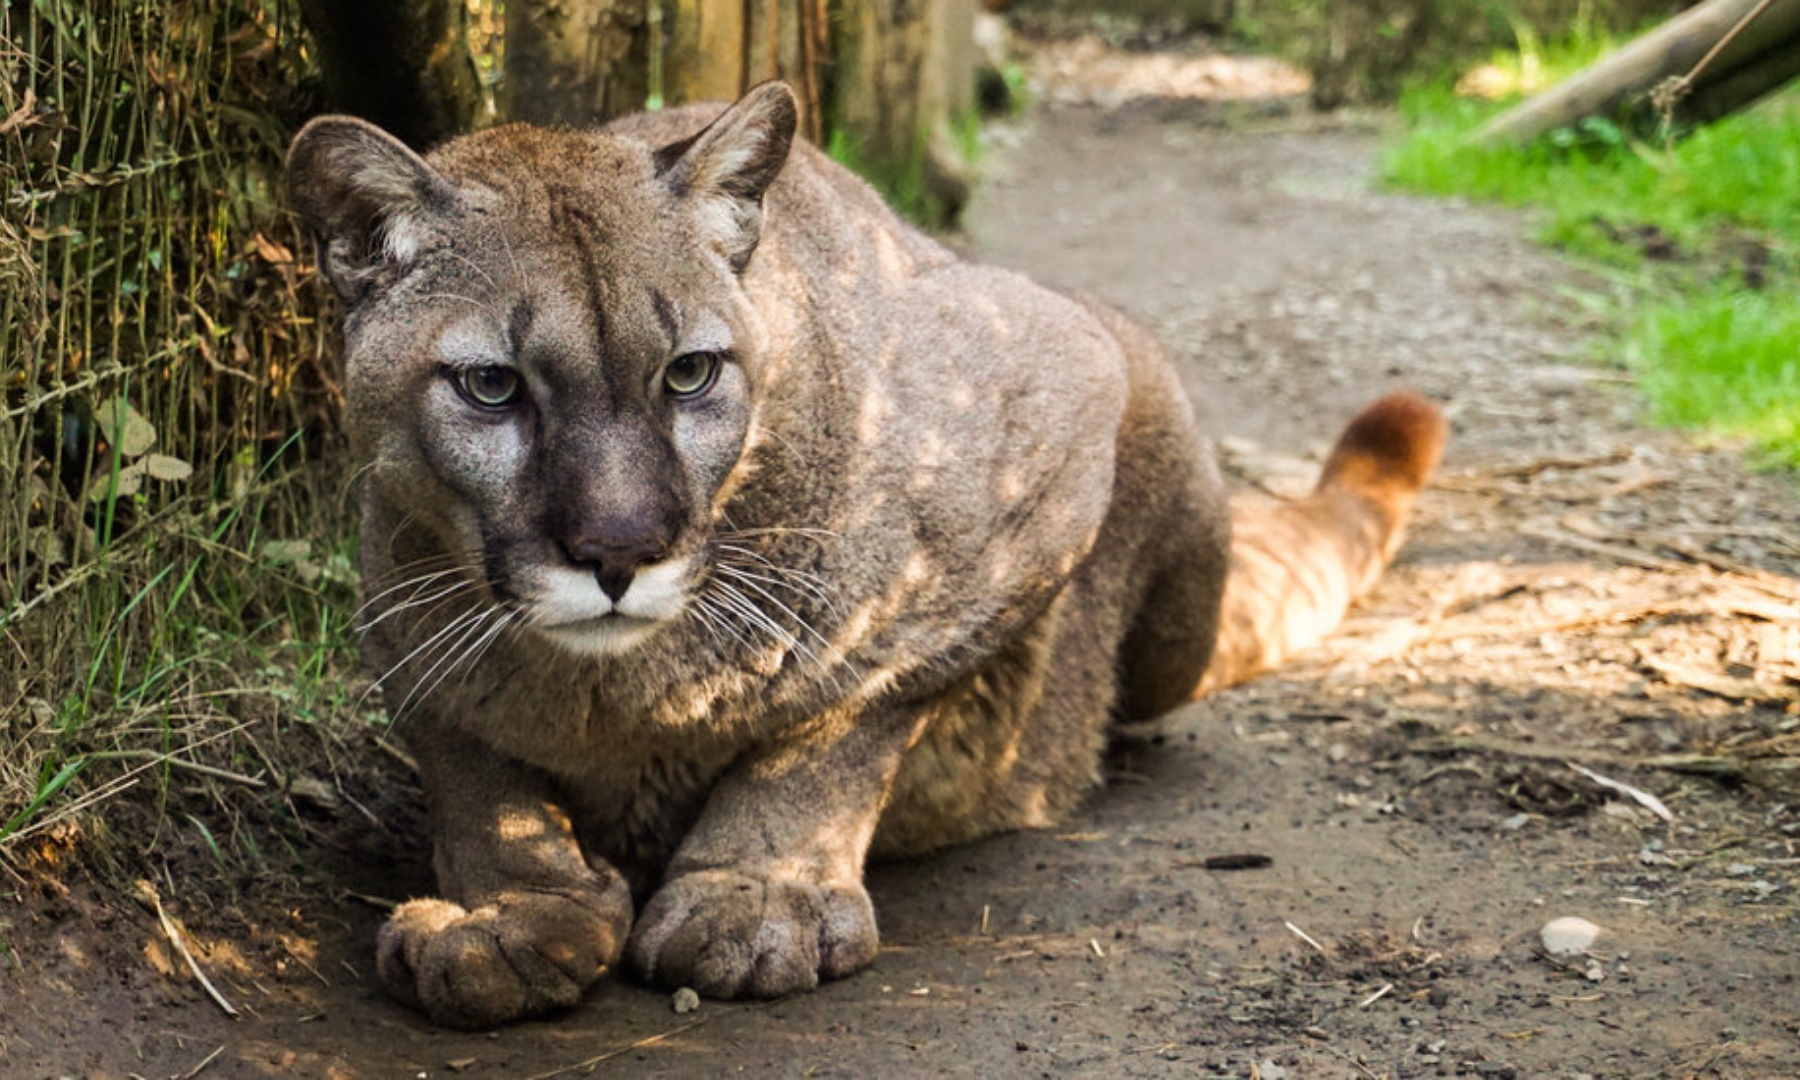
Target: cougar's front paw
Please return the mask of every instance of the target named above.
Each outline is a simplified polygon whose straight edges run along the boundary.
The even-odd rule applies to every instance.
[[[866,966],[876,954],[878,939],[871,901],[861,885],[819,885],[793,880],[767,879],[732,870],[690,872],[671,880],[651,899],[632,933],[628,958],[648,981],[667,987],[688,986],[709,997],[774,997],[815,987],[821,979],[839,978]]]
[[[424,1010],[434,1022],[447,1027],[481,1029],[575,1003],[606,969],[618,961],[631,920],[630,894],[622,881],[603,891],[579,889],[507,891],[473,910],[438,899],[413,900],[398,907],[379,932],[376,963],[383,983],[396,999]]]

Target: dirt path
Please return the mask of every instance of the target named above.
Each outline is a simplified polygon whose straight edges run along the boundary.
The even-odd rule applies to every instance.
[[[1173,715],[1156,743],[1120,749],[1110,790],[1063,832],[1009,836],[871,875],[885,946],[872,970],[799,999],[674,1015],[666,996],[615,981],[570,1014],[484,1036],[437,1032],[374,991],[369,948],[380,911],[350,893],[396,896],[426,884],[422,860],[348,807],[319,811],[322,828],[353,850],[307,852],[317,871],[293,899],[248,893],[238,914],[190,915],[198,953],[242,1018],[230,1022],[182,972],[148,919],[97,914],[81,889],[4,935],[21,945],[19,966],[0,983],[0,1075],[327,1075],[351,1077],[530,1076],[589,1062],[629,1075],[1591,1076],[1800,1074],[1800,781],[1792,770],[1800,657],[1800,499],[1791,480],[1747,477],[1734,459],[1636,429],[1623,388],[1563,366],[1580,332],[1557,294],[1569,275],[1525,242],[1520,221],[1369,191],[1370,136],[1284,120],[1221,128],[1204,105],[1049,108],[1000,160],[971,217],[974,250],[1060,285],[1092,290],[1151,322],[1169,341],[1242,479],[1278,489],[1356,405],[1391,385],[1415,385],[1446,402],[1456,420],[1452,457],[1403,561],[1339,640],[1286,672]],[[1535,951],[1539,926],[1567,914],[1605,928],[1591,958],[1553,964]],[[1578,776],[1568,761],[1659,795],[1673,823]],[[1208,870],[1209,855],[1266,855],[1263,869]],[[375,815],[391,827],[411,810],[393,798]]]

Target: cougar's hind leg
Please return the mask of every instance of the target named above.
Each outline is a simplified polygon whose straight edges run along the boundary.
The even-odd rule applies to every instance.
[[[1213,654],[1228,563],[1230,524],[1224,488],[1208,442],[1201,438],[1176,374],[1153,342],[1140,332],[1130,336],[1132,393],[1121,438],[1113,514],[1130,550],[1131,566],[1120,568],[1117,586],[1125,589],[1126,616],[1117,646],[1118,691],[1112,715],[1122,723],[1150,720],[1191,699]]]

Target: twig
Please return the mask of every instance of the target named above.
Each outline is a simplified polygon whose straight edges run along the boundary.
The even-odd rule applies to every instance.
[[[1624,794],[1648,809],[1666,822],[1673,822],[1674,818],[1673,814],[1659,798],[1639,788],[1608,778],[1570,761],[1567,766],[1581,775],[1604,788]]]
[[[1394,989],[1394,985],[1390,982],[1385,984],[1379,989],[1358,1003],[1358,1008],[1367,1008],[1380,999],[1390,993]]]
[[[645,1048],[690,1030],[707,1022],[707,1016],[685,1024],[575,1063],[533,1075],[526,1080],[548,1080],[580,1070],[589,1070],[600,1064],[633,1051]]]
[[[167,765],[215,778],[254,788],[266,787],[266,783],[263,779],[188,760],[158,751],[125,749],[95,752],[87,756],[92,760],[148,760],[154,765]]]
[[[1283,920],[1285,927],[1303,941],[1322,954],[1327,952],[1326,948],[1292,922]]]
[[[188,948],[182,934],[167,914],[153,885],[147,880],[140,879],[136,884],[140,898],[151,906],[167,938],[207,993],[227,1016],[237,1018],[240,1013],[223,996],[210,980]]]
[[[224,1052],[225,1046],[221,1044],[182,1076],[182,1080],[193,1080]]]

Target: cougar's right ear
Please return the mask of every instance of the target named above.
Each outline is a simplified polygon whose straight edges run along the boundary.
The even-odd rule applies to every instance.
[[[346,303],[354,305],[374,287],[396,276],[432,238],[434,222],[453,212],[459,200],[455,188],[411,149],[375,125],[348,116],[323,116],[308,122],[293,140],[286,163],[289,197],[316,233],[320,269]]]
[[[763,194],[777,177],[790,151],[798,116],[798,104],[790,87],[774,80],[756,86],[697,135],[656,151],[655,159],[659,175],[677,195],[690,203],[704,239],[718,249],[736,272],[744,270],[760,238]]]

